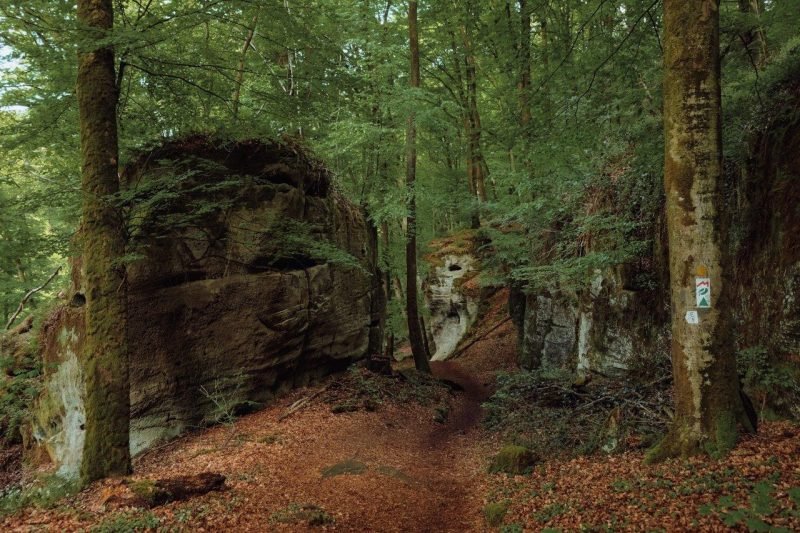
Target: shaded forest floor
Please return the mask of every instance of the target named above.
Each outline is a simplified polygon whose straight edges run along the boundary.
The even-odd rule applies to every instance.
[[[481,403],[491,391],[496,370],[514,368],[516,332],[508,321],[468,348],[457,360],[434,365],[435,374],[457,384],[457,392],[415,375],[402,365],[404,378],[373,377],[362,369],[334,378],[318,396],[283,420],[291,406],[317,389],[296,391],[269,408],[224,425],[191,434],[136,459],[134,479],[157,479],[204,472],[224,474],[227,489],[148,510],[127,508],[129,488],[122,480],[105,480],[49,509],[29,508],[0,521],[1,531],[75,530],[114,531],[295,531],[316,530],[369,531],[490,531],[484,512],[489,509],[502,531],[577,530],[727,530],[728,526],[761,530],[768,524],[790,530],[800,530],[800,427],[787,423],[766,423],[757,437],[749,438],[725,461],[690,460],[645,467],[642,452],[549,461],[536,465],[530,475],[487,474],[489,460],[504,444],[497,435],[480,427]],[[486,332],[504,319],[504,295],[495,296],[478,330]]]

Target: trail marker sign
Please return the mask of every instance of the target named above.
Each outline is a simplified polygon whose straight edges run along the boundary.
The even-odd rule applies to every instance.
[[[687,323],[691,325],[695,325],[699,324],[699,316],[697,311],[695,310],[690,310],[686,312],[685,319]]]
[[[706,309],[711,308],[711,282],[710,278],[704,277],[697,277],[695,281],[696,303],[696,307],[699,309]]]

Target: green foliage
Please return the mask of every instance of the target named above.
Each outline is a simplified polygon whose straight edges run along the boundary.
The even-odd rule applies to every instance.
[[[131,511],[114,514],[105,519],[98,525],[90,529],[91,533],[133,533],[158,529],[162,520],[150,511]]]
[[[247,377],[244,373],[240,372],[228,379],[215,379],[210,389],[202,385],[199,389],[202,395],[212,403],[213,408],[205,418],[205,422],[209,424],[224,424],[230,426],[235,422],[236,416],[244,412],[249,411],[258,406],[257,403],[244,399],[246,381]]]
[[[63,499],[76,493],[80,487],[75,480],[68,480],[55,475],[50,475],[40,478],[28,486],[24,487],[12,486],[0,491],[0,516],[13,514],[27,507],[53,508]]]
[[[545,507],[537,511],[533,514],[533,518],[541,523],[545,523],[556,517],[566,513],[569,509],[567,505],[556,502]]]
[[[22,425],[27,418],[29,410],[34,400],[38,395],[41,386],[40,373],[39,369],[33,369],[11,376],[0,377],[0,443],[7,444],[18,444],[22,442],[21,429]]]
[[[800,489],[794,487],[788,491],[794,507],[788,508],[781,506],[775,497],[776,489],[770,482],[762,481],[754,486],[749,497],[749,505],[740,505],[730,496],[723,496],[713,504],[707,504],[700,507],[699,511],[702,516],[717,515],[726,527],[740,527],[752,532],[788,532],[788,529],[770,524],[771,519],[782,517],[800,517]]]
[[[800,416],[800,373],[789,364],[772,361],[767,349],[762,346],[755,346],[737,351],[737,366],[742,379],[742,384],[746,391],[759,401],[760,417],[767,415],[766,409],[772,409],[777,412],[794,417]]]
[[[21,428],[28,415],[29,410],[39,392],[41,384],[41,367],[38,356],[38,346],[36,342],[38,336],[35,331],[5,339],[0,335],[0,445],[17,444],[22,442]],[[2,353],[3,347],[14,349],[14,353]]]
[[[508,510],[509,502],[507,501],[503,501],[501,502],[494,502],[486,505],[483,510],[485,520],[490,527],[499,527],[502,523]]]

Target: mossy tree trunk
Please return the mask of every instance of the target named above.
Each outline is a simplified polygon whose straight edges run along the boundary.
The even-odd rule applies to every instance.
[[[81,474],[84,483],[107,476],[128,474],[130,470],[129,437],[129,383],[126,338],[126,292],[124,267],[118,262],[124,254],[125,244],[121,215],[108,198],[119,190],[116,106],[118,101],[113,48],[106,41],[113,27],[113,0],[78,0],[78,21],[87,33],[80,47],[77,84],[80,124],[83,205],[81,234],[83,275],[82,282],[86,298],[86,342],[81,361],[85,380],[86,431]]]
[[[685,456],[705,451],[713,455],[723,454],[734,446],[737,436],[737,421],[745,419],[740,397],[734,352],[730,311],[730,293],[724,273],[720,229],[718,225],[719,185],[722,173],[719,44],[719,0],[664,0],[665,36],[664,124],[665,130],[665,184],[669,247],[669,258],[672,319],[672,361],[676,410],[672,427],[664,439],[650,454],[651,461],[670,456]],[[710,308],[697,300],[696,285],[705,286],[705,280],[710,280]]]
[[[406,298],[407,320],[409,332],[409,339],[416,368],[422,372],[432,373],[425,348],[418,307],[417,255],[416,202],[415,190],[417,153],[416,148],[416,129],[415,118],[413,111],[409,116],[407,126],[407,159],[406,180],[408,200],[407,211],[406,268],[407,273],[406,286]],[[417,0],[409,0],[408,18],[411,60],[410,76],[411,86],[415,88],[420,87],[420,72],[419,41],[417,21]]]

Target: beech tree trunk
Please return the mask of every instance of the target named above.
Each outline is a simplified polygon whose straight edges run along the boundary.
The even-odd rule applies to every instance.
[[[765,35],[759,19],[761,11],[759,0],[739,0],[739,10],[743,13],[750,14],[753,18],[751,26],[741,37],[745,48],[750,57],[754,67],[759,69],[763,68],[765,62],[767,57],[767,44]]]
[[[520,121],[523,131],[524,138],[528,138],[530,134],[531,111],[530,106],[531,64],[531,15],[527,0],[519,0],[520,17],[520,39],[519,54],[520,74],[518,84],[518,88],[520,107]]]
[[[462,35],[464,44],[466,81],[467,87],[467,114],[469,122],[468,140],[471,157],[469,163],[475,194],[479,204],[487,201],[486,183],[488,170],[482,151],[481,137],[482,133],[482,125],[477,100],[478,90],[477,83],[477,67],[474,53],[470,28],[471,4],[467,3]]]
[[[415,186],[417,153],[416,148],[416,134],[415,117],[413,111],[409,116],[407,126],[407,158],[406,181],[408,201],[406,252],[406,297],[407,321],[409,332],[409,338],[416,369],[431,374],[430,366],[424,344],[423,334],[421,329],[418,304],[417,263],[416,208],[416,199]],[[416,88],[420,87],[419,41],[417,22],[417,0],[409,0],[408,18],[411,60],[410,77],[411,86]]]
[[[87,31],[88,38],[80,48],[77,88],[79,110],[82,169],[83,214],[81,227],[83,280],[86,300],[85,309],[86,341],[81,360],[85,383],[85,434],[81,478],[84,483],[111,475],[123,475],[130,472],[129,435],[129,383],[126,335],[126,292],[124,267],[119,262],[126,249],[121,215],[109,197],[119,191],[117,125],[116,108],[118,100],[113,49],[108,44],[98,47],[94,43],[107,37],[113,27],[113,0],[79,0],[77,4],[78,21]]]
[[[456,43],[455,33],[451,32],[451,36],[453,55],[455,59],[454,64],[454,73],[455,75],[464,131],[464,136],[466,140],[465,159],[466,166],[468,191],[470,196],[477,198],[474,171],[476,167],[474,162],[473,145],[472,122],[469,101],[465,87],[460,58],[461,53],[459,48]],[[471,226],[474,230],[480,227],[480,221],[478,209],[472,209],[470,213]],[[465,67],[467,62],[464,60]]]
[[[717,456],[728,452],[736,444],[739,420],[748,425],[740,397],[732,335],[730,294],[724,273],[720,229],[717,225],[720,183],[722,170],[719,44],[719,0],[664,0],[665,32],[665,74],[664,89],[665,169],[664,173],[668,230],[672,333],[672,361],[676,410],[672,427],[664,440],[649,454],[650,461],[672,456],[686,456],[702,452]]]
[[[234,118],[238,118],[241,90],[243,85],[247,53],[251,46],[255,33],[261,8],[257,8],[253,17],[252,21],[245,38],[241,53],[234,84],[234,91],[232,97],[232,113]]]

